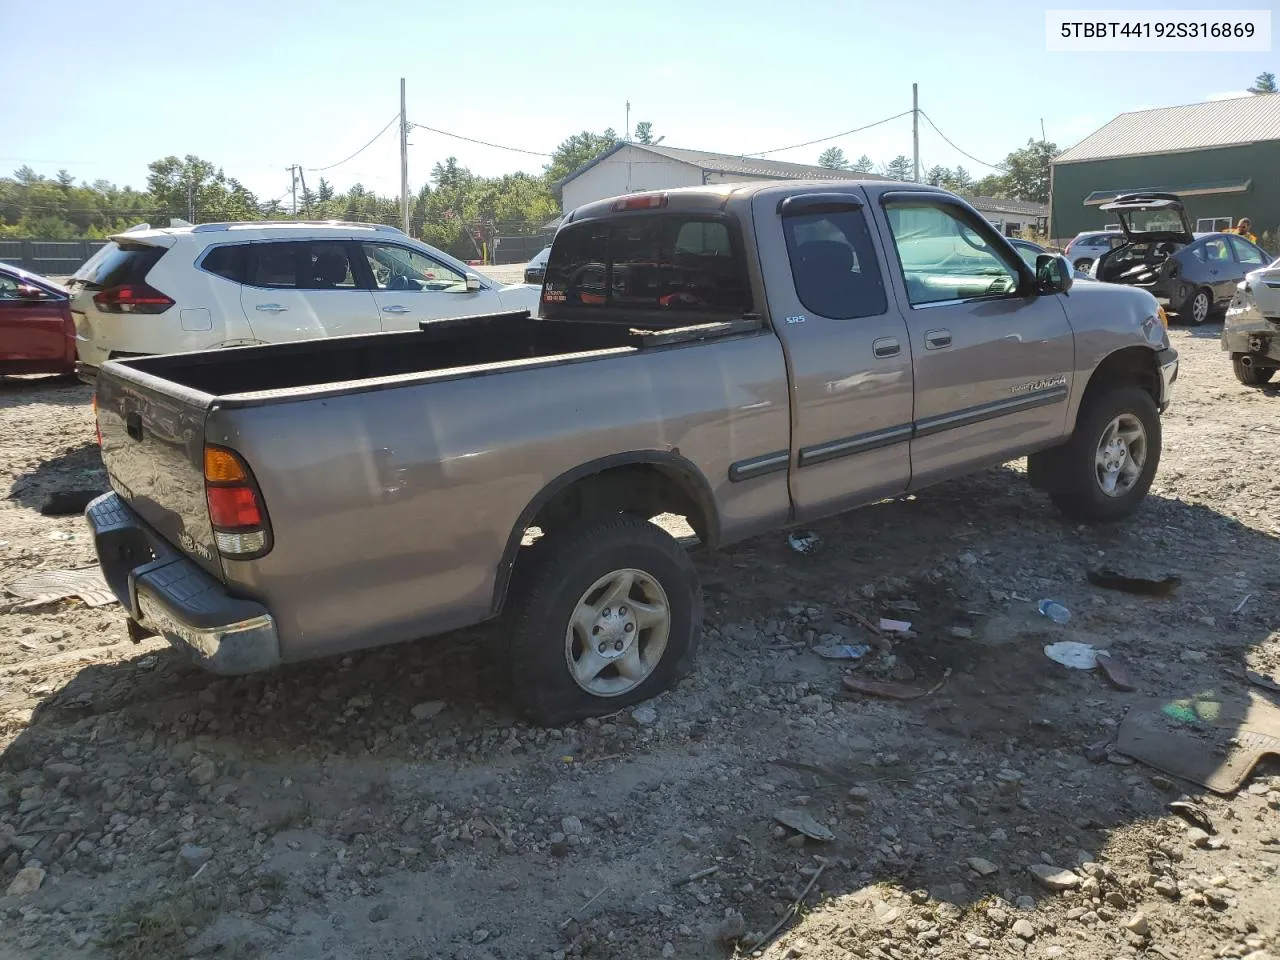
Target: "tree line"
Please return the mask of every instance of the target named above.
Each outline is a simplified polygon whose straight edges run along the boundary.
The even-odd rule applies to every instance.
[[[1022,200],[1047,203],[1049,198],[1049,170],[1051,162],[1060,152],[1056,144],[1030,139],[1024,148],[1009,153],[998,172],[977,179],[961,165],[952,168],[935,165],[921,172],[921,181],[965,195]],[[913,180],[913,161],[902,153],[887,163],[878,164],[865,154],[856,161],[849,161],[841,148],[833,147],[822,152],[817,163],[824,168],[875,174],[905,181]]]
[[[145,190],[102,181],[78,182],[68,170],[60,170],[54,178],[40,175],[28,165],[18,168],[11,177],[0,177],[0,236],[53,240],[102,239],[142,222],[167,226],[172,218],[193,223],[285,219],[293,216],[293,192],[269,200],[260,197],[214,163],[194,155],[165,157],[149,163]],[[583,131],[563,139],[539,174],[517,173],[488,178],[473,173],[452,157],[434,165],[429,179],[410,199],[410,233],[460,258],[475,259],[496,236],[533,236],[561,213],[553,185],[571,172],[614,146],[620,138],[612,128],[601,132]],[[337,219],[402,226],[399,197],[381,195],[357,182],[342,190],[324,178],[308,184],[304,172],[296,194],[298,219]],[[632,139],[640,143],[656,143],[651,121],[638,123]]]

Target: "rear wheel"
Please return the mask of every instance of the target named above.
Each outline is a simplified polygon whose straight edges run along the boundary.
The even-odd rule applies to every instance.
[[[533,721],[547,725],[611,713],[650,698],[668,688],[691,669],[702,618],[702,595],[697,573],[686,551],[676,540],[651,523],[634,517],[621,516],[554,536],[521,579],[520,591],[510,599],[506,657],[513,691]]]
[[[1202,288],[1192,294],[1179,312],[1194,325],[1201,325],[1209,319],[1213,304],[1213,299],[1209,290]]]
[[[1232,353],[1231,357],[1233,369],[1236,377],[1242,384],[1250,386],[1261,386],[1270,382],[1275,372],[1274,368],[1262,367],[1252,363],[1246,363],[1247,354],[1239,353]]]
[[[1054,452],[1052,477],[1049,481],[1049,492],[1056,506],[1070,518],[1085,522],[1110,522],[1126,518],[1136,510],[1146,495],[1155,476],[1161,454],[1161,424],[1155,402],[1147,391],[1138,386],[1121,386],[1086,397],[1074,431],[1068,443]]]

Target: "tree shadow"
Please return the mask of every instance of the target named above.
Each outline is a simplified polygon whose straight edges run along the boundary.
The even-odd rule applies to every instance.
[[[8,498],[28,508],[39,510],[48,494],[56,492],[97,490],[104,493],[109,487],[105,467],[102,462],[100,450],[96,442],[89,441],[80,444],[66,447],[61,454],[40,462],[33,470],[15,475],[8,492]]]
[[[525,829],[518,856],[480,826],[462,856],[488,858],[515,871],[527,859],[546,875],[545,901],[513,893],[510,911],[538,911],[557,898],[583,900],[573,878],[623,869],[622,887],[596,905],[612,929],[625,924],[632,938],[604,957],[650,954],[634,940],[659,925],[653,891],[715,863],[721,872],[693,887],[707,899],[688,908],[710,924],[729,907],[743,912],[748,929],[767,929],[801,888],[817,854],[828,863],[817,889],[825,897],[851,894],[884,881],[964,910],[986,900],[1047,896],[1024,869],[1043,860],[1064,867],[1102,859],[1120,828],[1158,818],[1184,782],[1162,790],[1142,766],[1121,765],[1097,750],[1140,696],[1241,695],[1240,665],[1267,640],[1277,588],[1276,539],[1199,505],[1157,494],[1125,525],[1087,529],[1066,524],[1011,469],[1002,468],[816,524],[823,545],[812,557],[796,554],[778,532],[697,559],[707,590],[708,628],[696,674],[656,700],[657,724],[623,715],[547,731],[528,728],[510,707],[496,625],[232,679],[205,674],[174,651],[149,648],[122,662],[86,665],[40,702],[29,724],[0,757],[13,791],[50,781],[49,758],[75,757],[77,793],[48,804],[22,799],[23,853],[94,883],[100,861],[57,838],[110,831],[113,811],[163,820],[159,805],[187,812],[194,836],[226,817],[269,834],[285,822],[358,848],[365,859],[396,843],[428,802],[470,811],[481,792],[489,811],[530,810],[523,818],[579,815],[589,831],[605,825],[604,811],[623,810],[608,843],[562,851]],[[843,664],[821,661],[808,650],[824,631],[850,626],[849,608],[890,613],[884,602],[906,598],[917,637],[897,643],[897,658],[911,682],[940,689],[909,703],[839,696]],[[1111,690],[1095,673],[1069,670],[1044,657],[1044,644],[1067,638],[1106,645],[1129,665],[1140,691]],[[1084,580],[1084,567],[1101,563],[1138,575],[1178,574],[1184,582],[1172,600],[1103,591]],[[775,834],[774,814],[796,806],[831,824],[835,840],[796,847]],[[1071,607],[1073,619],[1061,628],[1034,612],[1042,595]],[[369,801],[370,779],[385,778],[387,801]],[[724,956],[710,940],[681,956]],[[140,858],[168,834],[138,838]],[[414,873],[422,884],[462,882],[428,873]],[[985,876],[970,865],[974,857],[1000,868]],[[591,930],[590,914],[573,921],[573,933]],[[201,757],[213,758],[215,774],[196,772]]]

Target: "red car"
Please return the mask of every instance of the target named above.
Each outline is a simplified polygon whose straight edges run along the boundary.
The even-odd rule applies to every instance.
[[[45,373],[74,374],[77,356],[75,334],[68,291],[57,283],[8,264],[0,263],[0,375]]]

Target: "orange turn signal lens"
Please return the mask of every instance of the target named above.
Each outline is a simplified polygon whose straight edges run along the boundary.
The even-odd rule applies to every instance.
[[[230,451],[214,447],[206,447],[204,451],[204,473],[206,481],[212,483],[229,483],[244,482],[248,480],[247,474],[238,457]]]

